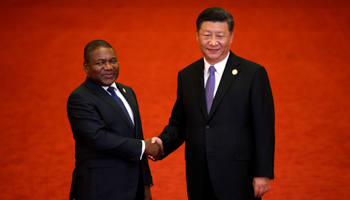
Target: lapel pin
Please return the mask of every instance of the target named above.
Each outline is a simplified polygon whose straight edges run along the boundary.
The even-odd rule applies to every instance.
[[[235,70],[232,70],[232,74],[235,75],[239,74],[238,73],[237,69],[233,69]]]
[[[125,87],[124,89],[123,87],[123,92],[126,93]]]

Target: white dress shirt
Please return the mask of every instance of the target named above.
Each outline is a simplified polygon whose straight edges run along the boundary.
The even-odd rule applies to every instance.
[[[210,73],[209,68],[210,66],[214,66],[216,70],[215,73],[215,85],[213,97],[214,98],[220,82],[228,59],[230,53],[229,52],[225,59],[218,63],[214,65],[210,65],[206,60],[207,59],[203,58],[204,60],[204,88],[206,87],[206,83]]]

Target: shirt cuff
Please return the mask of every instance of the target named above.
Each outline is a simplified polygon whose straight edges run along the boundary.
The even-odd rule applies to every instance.
[[[141,140],[142,144],[142,149],[141,153],[140,160],[142,160],[142,157],[144,153],[145,149],[145,144],[144,140]]]

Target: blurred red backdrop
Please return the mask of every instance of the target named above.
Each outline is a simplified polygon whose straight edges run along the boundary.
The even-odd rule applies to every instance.
[[[234,41],[231,50],[238,55],[262,64],[268,71],[274,95],[276,108],[276,144],[275,179],[264,199],[276,200],[343,199],[348,197],[350,173],[350,131],[350,93],[350,58],[350,0],[300,0],[290,1],[268,0],[248,0],[244,1],[224,0],[218,2],[193,0],[107,1],[80,0],[76,1],[60,0],[47,1],[39,0],[27,0],[1,1],[0,24],[0,56],[1,60],[0,115],[0,199],[36,199],[59,200],[68,199],[72,172],[74,167],[74,142],[66,114],[66,101],[70,92],[86,79],[82,64],[84,47],[90,40],[103,39],[109,42],[116,50],[121,69],[118,81],[132,87],[135,91],[139,102],[145,137],[157,136],[166,124],[176,97],[176,79],[178,71],[202,56],[197,46],[195,34],[195,21],[199,13],[207,7],[220,6],[231,12],[235,20]],[[164,160],[150,164],[154,180],[153,200],[187,200],[186,190],[184,152],[182,147]]]

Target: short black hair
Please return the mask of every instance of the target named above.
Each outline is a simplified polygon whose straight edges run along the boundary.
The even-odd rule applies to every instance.
[[[234,21],[232,15],[224,9],[220,7],[210,7],[212,8],[208,8],[201,12],[198,17],[196,22],[196,26],[197,32],[200,30],[202,23],[206,21],[217,22],[227,22],[230,33],[232,33],[234,25]]]
[[[102,47],[106,48],[110,48],[114,50],[114,49],[110,44],[103,40],[95,40],[90,42],[85,46],[84,51],[84,61],[87,62],[88,62],[89,57],[91,52],[97,49]]]

